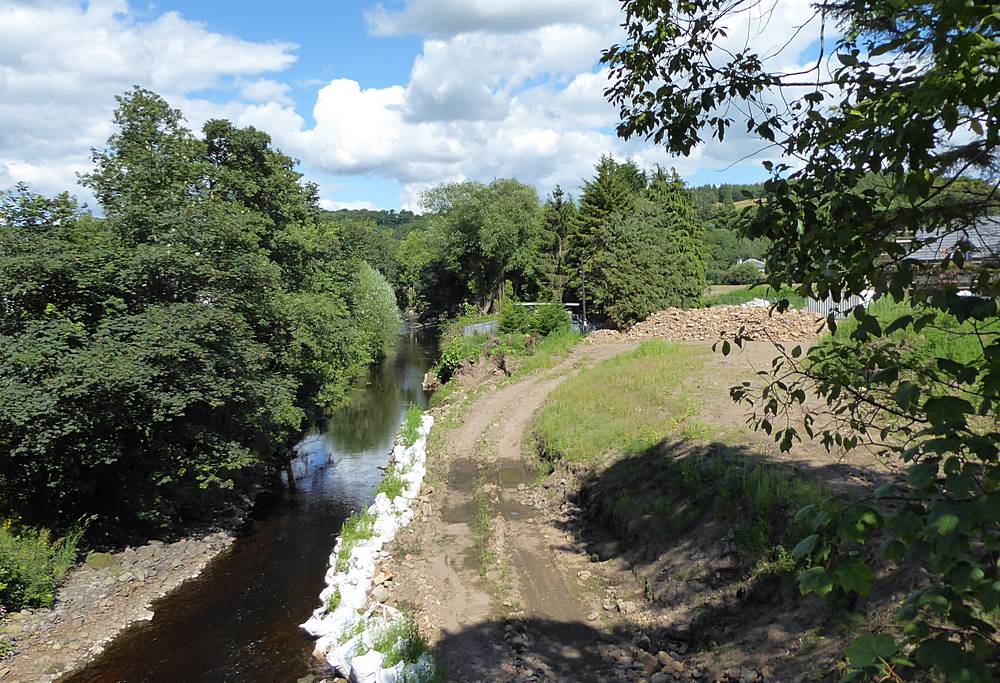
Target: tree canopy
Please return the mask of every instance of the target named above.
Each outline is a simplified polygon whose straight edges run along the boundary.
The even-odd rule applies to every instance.
[[[321,218],[314,185],[302,182],[292,159],[273,149],[265,132],[209,120],[201,140],[184,127],[181,114],[152,92],[137,88],[119,98],[115,131],[105,148],[94,152],[94,170],[81,178],[102,204],[103,218],[84,212],[67,194],[48,200],[21,186],[4,196],[0,209],[0,402],[8,407],[0,414],[0,511],[40,523],[69,523],[83,515],[96,515],[93,533],[140,534],[246,503],[245,496],[259,478],[284,466],[304,428],[345,397],[353,377],[384,352],[398,322],[392,289],[381,274],[342,248],[339,231]]]

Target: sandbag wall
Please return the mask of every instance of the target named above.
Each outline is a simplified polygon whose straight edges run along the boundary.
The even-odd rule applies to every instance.
[[[329,568],[325,576],[326,587],[320,594],[321,605],[301,627],[317,639],[315,654],[324,658],[353,683],[396,683],[400,681],[428,681],[434,677],[434,663],[430,653],[423,652],[415,662],[399,661],[390,667],[383,666],[386,653],[374,649],[374,640],[407,617],[392,607],[373,601],[369,604],[369,594],[377,565],[388,556],[382,547],[394,538],[397,532],[411,522],[414,515],[412,504],[419,494],[425,473],[426,441],[434,421],[432,416],[424,414],[422,418],[415,442],[407,447],[398,439],[389,464],[404,481],[403,492],[391,500],[381,491],[367,511],[374,519],[370,537],[352,543],[348,554],[343,551],[344,537],[339,535],[329,561]]]

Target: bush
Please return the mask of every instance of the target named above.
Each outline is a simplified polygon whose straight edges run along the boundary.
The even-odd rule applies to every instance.
[[[8,521],[0,525],[0,604],[11,610],[18,610],[27,607],[52,607],[57,587],[76,558],[77,547],[83,531],[73,529],[63,538],[51,541],[48,529],[39,530],[26,528],[16,532],[12,524]]]
[[[503,334],[526,334],[531,332],[531,316],[527,309],[518,302],[511,299],[507,299],[502,308],[499,325],[499,331]]]
[[[571,320],[569,312],[561,305],[556,303],[540,305],[533,311],[530,317],[530,328],[529,332],[547,336],[553,333],[568,330],[571,326]]]
[[[441,356],[435,368],[436,373],[442,382],[447,382],[465,359],[479,357],[488,338],[479,336],[467,336],[460,334],[453,337],[443,346]]]
[[[501,334],[536,334],[542,336],[546,336],[554,332],[570,329],[571,324],[570,315],[560,303],[549,303],[538,306],[531,309],[513,300],[508,300],[503,307],[501,314],[499,328]]]
[[[733,266],[723,272],[721,278],[722,284],[739,285],[749,285],[758,284],[763,281],[764,276],[760,269],[749,263],[741,263]]]

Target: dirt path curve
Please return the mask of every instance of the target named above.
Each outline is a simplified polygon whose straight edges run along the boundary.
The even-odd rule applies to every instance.
[[[470,404],[458,424],[448,425],[448,418],[438,421],[443,437],[432,444],[429,456],[436,488],[419,517],[402,539],[394,568],[397,602],[414,607],[417,618],[452,680],[468,682],[600,680],[597,644],[604,637],[594,619],[594,600],[579,577],[590,560],[573,546],[554,516],[533,503],[528,468],[522,457],[523,439],[532,418],[552,390],[579,370],[634,347],[626,344],[579,345],[557,366],[486,393]]]

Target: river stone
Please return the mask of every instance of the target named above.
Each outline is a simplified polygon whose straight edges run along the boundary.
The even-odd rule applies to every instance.
[[[383,585],[379,585],[374,588],[371,593],[371,597],[375,602],[384,603],[389,599],[391,595],[387,589]]]

